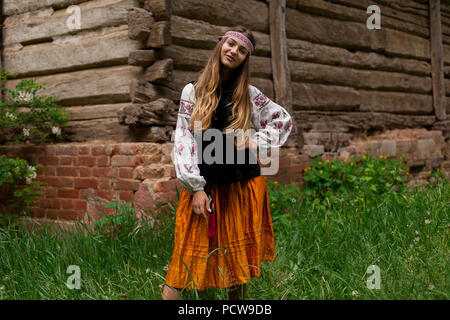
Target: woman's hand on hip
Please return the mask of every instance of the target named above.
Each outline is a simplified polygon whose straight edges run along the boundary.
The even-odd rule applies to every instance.
[[[203,190],[199,190],[194,193],[193,198],[193,203],[192,205],[194,213],[198,215],[202,215],[207,221],[207,213],[210,209],[209,199],[208,198],[207,194]]]

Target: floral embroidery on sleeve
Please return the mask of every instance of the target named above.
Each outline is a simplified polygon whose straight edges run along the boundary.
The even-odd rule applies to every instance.
[[[255,134],[254,141],[262,148],[280,147],[285,143],[292,129],[292,118],[284,108],[271,100],[255,87],[251,87],[253,96],[252,100],[254,107],[252,114],[254,118],[253,121],[257,130]]]
[[[172,154],[177,178],[178,178],[182,186],[186,188],[191,194],[195,191],[202,190],[207,181],[200,175],[200,171],[197,162],[197,147],[196,142],[192,134],[192,130],[190,126],[190,118],[195,102],[190,100],[195,99],[192,95],[192,84],[187,84],[184,89],[181,96],[176,128],[174,136],[174,146]]]

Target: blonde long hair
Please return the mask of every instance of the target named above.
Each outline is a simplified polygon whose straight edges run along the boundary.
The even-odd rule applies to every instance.
[[[195,88],[196,102],[191,117],[191,126],[193,127],[195,121],[201,121],[202,125],[202,131],[209,129],[211,125],[213,112],[217,107],[219,101],[222,94],[220,85],[221,67],[221,53],[222,47],[228,37],[223,37],[217,44],[213,50],[194,87]],[[241,129],[245,131],[251,127],[251,111],[252,109],[248,87],[250,82],[249,75],[249,71],[250,53],[248,53],[244,61],[236,68],[231,71],[230,78],[235,86],[231,102],[232,106],[232,122],[223,130],[230,129]],[[255,41],[251,31],[242,26],[237,26],[230,29],[232,31],[236,31],[244,34],[252,43],[255,48]],[[219,98],[216,93],[219,89]]]

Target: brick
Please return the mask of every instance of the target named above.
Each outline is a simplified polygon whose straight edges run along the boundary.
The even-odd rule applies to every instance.
[[[76,146],[64,146],[58,145],[60,146],[56,146],[56,155],[75,155],[79,152],[78,151]]]
[[[131,180],[119,179],[115,180],[117,181],[113,181],[113,185],[114,189],[119,190],[131,190],[135,191],[138,190],[139,186],[139,182],[135,180]]]
[[[56,171],[57,176],[69,176],[74,177],[78,176],[78,172],[77,168],[71,167],[58,167],[57,166]]]
[[[77,200],[73,200],[74,208],[74,209],[79,210],[86,210],[87,208],[87,201],[82,199],[75,199]]]
[[[158,194],[158,202],[164,203],[167,202],[173,202],[177,200],[177,195],[175,191],[171,192],[165,192]]]
[[[76,199],[79,198],[79,190],[75,189],[59,189],[58,192],[58,197],[65,198],[72,198]]]
[[[96,160],[96,158],[91,156],[78,156],[75,158],[74,165],[79,166],[95,166]]]
[[[134,167],[136,163],[136,161],[135,156],[115,155],[112,158],[112,166],[115,167],[117,166],[122,167],[127,167],[125,166]]]
[[[160,182],[162,186],[162,191],[165,192],[175,191],[176,189],[177,184],[177,180],[167,180],[169,181],[164,181]]]
[[[67,220],[80,220],[84,217],[85,213],[85,212],[74,210],[68,210],[63,209],[61,210],[53,210],[49,211],[48,216],[49,218]]]
[[[132,191],[120,191],[120,200],[122,200],[128,202],[133,202],[134,198],[134,192]]]
[[[119,171],[119,177],[122,178],[129,179],[133,179],[133,168],[120,168]]]
[[[56,209],[61,209],[62,205],[62,199],[53,198],[52,201],[53,199],[53,208]]]
[[[88,189],[79,189],[79,198],[82,199],[88,199]]]
[[[103,168],[93,168],[92,172],[92,176],[97,177],[111,177],[113,172],[111,168],[107,168],[101,167]]]
[[[116,191],[110,190],[95,190],[94,193],[97,197],[99,197],[103,199],[107,199],[107,200],[111,201],[115,198],[116,194]]]
[[[302,172],[305,167],[306,169],[306,165],[294,165],[296,166],[291,166],[287,168],[287,173],[292,174],[300,173]]]
[[[56,147],[52,145],[46,145],[44,150],[44,154],[48,156],[54,156],[56,153]]]
[[[39,164],[48,165],[58,165],[59,163],[59,158],[55,156],[43,156],[38,158],[38,162]]]
[[[74,209],[73,199],[63,199],[61,200],[62,202],[62,209]]]
[[[92,175],[92,169],[90,168],[86,168],[80,167],[82,168],[78,168],[80,178],[81,177],[91,177]]]
[[[73,158],[72,157],[62,156],[61,158],[60,156],[59,164],[62,165],[72,165],[73,161]]]
[[[106,148],[104,145],[95,145],[97,146],[92,146],[92,155],[97,156],[105,156],[107,155]]]
[[[56,167],[52,166],[44,166],[43,169],[43,175],[46,176],[55,176],[56,174]]]
[[[101,189],[110,189],[112,188],[112,184],[111,179],[100,178],[98,181],[98,188]]]
[[[45,189],[45,194],[47,198],[50,198],[57,197],[57,188],[46,187],[48,188]]]
[[[51,208],[53,207],[53,203],[52,199],[44,198],[39,200],[39,206],[42,208]]]
[[[89,155],[90,153],[90,148],[91,150],[90,146],[84,145],[80,145],[82,146],[78,146],[78,154],[83,155]]]
[[[87,188],[92,188],[96,189],[98,186],[98,181],[94,178],[77,178],[74,180],[74,184],[76,189]]]
[[[141,180],[162,178],[164,175],[164,169],[162,168],[145,168],[141,166],[136,168],[135,167],[133,174],[133,178]]]
[[[126,155],[134,155],[135,153],[135,148],[133,143],[123,143],[119,145],[118,146],[118,153],[115,154]]]
[[[97,157],[96,162],[98,167],[109,167],[111,164],[111,158],[108,156],[99,156],[101,157]]]
[[[41,181],[48,183],[49,186],[60,187],[73,187],[73,178],[65,177],[43,177],[42,179],[41,177]]]

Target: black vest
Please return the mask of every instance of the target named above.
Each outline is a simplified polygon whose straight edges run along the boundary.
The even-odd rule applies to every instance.
[[[218,185],[227,184],[250,179],[261,175],[261,169],[253,152],[249,148],[238,150],[233,141],[233,135],[222,133],[223,144],[222,153],[222,163],[214,163],[210,164],[206,163],[203,155],[198,164],[200,171],[200,175],[204,177],[208,185],[214,184]],[[221,131],[227,127],[232,121],[232,105],[225,106],[227,103],[231,102],[234,89],[230,83],[225,82],[221,84],[222,94],[217,107],[213,113],[211,127]],[[206,140],[203,134],[201,138],[195,137],[199,147],[198,151],[204,155],[208,154],[214,157],[216,150],[205,152],[205,148],[210,144],[214,142],[215,137],[213,136],[210,141]],[[226,154],[226,149],[227,143],[233,147],[234,159],[232,163],[227,163]],[[238,163],[238,159],[245,160]],[[200,141],[202,145],[200,149]]]

